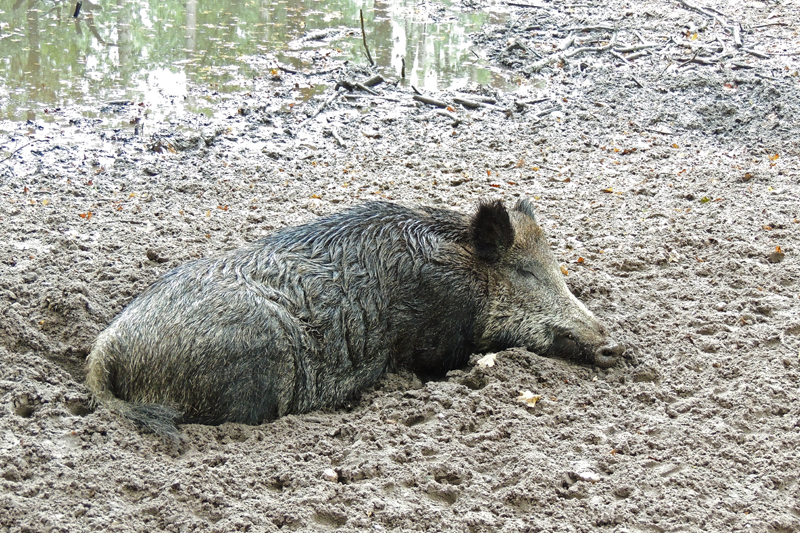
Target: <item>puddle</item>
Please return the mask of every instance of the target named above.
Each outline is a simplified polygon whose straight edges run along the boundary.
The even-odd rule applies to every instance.
[[[429,90],[462,88],[470,83],[507,87],[503,73],[491,71],[470,48],[469,34],[487,23],[503,23],[505,12],[462,12],[452,2],[375,2],[304,0],[227,0],[223,2],[118,0],[114,3],[100,3],[84,0],[77,18],[73,17],[77,1],[0,0],[0,120],[53,122],[63,106],[77,108],[83,118],[103,118],[103,127],[123,127],[133,123],[128,114],[115,119],[107,104],[111,101],[131,100],[153,119],[164,119],[187,112],[213,115],[214,103],[229,93],[251,90],[253,77],[265,75],[263,63],[247,59],[265,53],[287,67],[314,73],[320,56],[366,64],[360,32],[359,10],[363,8],[367,38],[372,55],[379,67],[399,74],[403,57],[406,65],[406,83]],[[306,99],[325,89],[324,85],[304,92]]]

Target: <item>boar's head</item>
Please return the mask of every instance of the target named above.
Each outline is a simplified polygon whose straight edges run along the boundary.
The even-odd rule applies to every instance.
[[[568,289],[563,275],[549,247],[545,234],[536,221],[533,207],[529,201],[521,199],[510,212],[498,201],[481,204],[472,221],[471,229],[479,278],[487,281],[477,325],[478,346],[485,350],[522,346],[542,355],[563,357],[607,367],[614,365],[625,348],[613,340],[604,325]]]

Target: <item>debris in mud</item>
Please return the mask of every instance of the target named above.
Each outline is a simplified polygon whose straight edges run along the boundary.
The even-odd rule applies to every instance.
[[[477,77],[456,88],[420,90],[453,110],[422,104],[396,72],[337,62],[315,50],[301,66],[282,67],[273,54],[248,59],[259,71],[246,93],[209,99],[208,113],[188,112],[168,122],[146,117],[146,134],[132,135],[140,106],[115,106],[99,118],[85,118],[67,106],[29,122],[0,122],[0,282],[0,529],[255,530],[344,528],[350,530],[591,530],[607,526],[632,530],[677,530],[701,523],[704,530],[800,530],[796,508],[800,339],[798,308],[800,269],[791,245],[800,241],[798,204],[800,117],[798,11],[792,4],[647,2],[634,5],[611,2],[514,7],[502,24],[486,24],[473,39],[474,54],[515,83],[507,92]],[[92,407],[83,384],[83,362],[98,333],[170,265],[244,246],[271,232],[371,199],[391,197],[404,204],[444,206],[467,213],[478,198],[516,199],[533,197],[559,263],[569,266],[569,287],[631,347],[618,368],[581,367],[516,349],[498,353],[493,367],[474,364],[435,381],[393,373],[339,411],[293,416],[256,427],[187,425],[188,449],[172,453],[105,409]],[[323,50],[330,35],[351,30],[358,41],[357,17],[349,29],[333,28],[313,43]],[[464,12],[491,8],[486,1],[461,2]],[[338,78],[353,83],[354,91],[333,88]],[[126,124],[112,132],[111,116]],[[367,83],[378,73],[388,81]]]

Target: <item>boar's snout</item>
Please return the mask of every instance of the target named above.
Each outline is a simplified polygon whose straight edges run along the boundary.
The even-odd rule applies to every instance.
[[[575,360],[588,362],[603,368],[607,368],[614,365],[625,350],[625,346],[618,343],[610,337],[606,337],[599,341],[602,343],[598,348],[598,344],[590,341],[581,341],[578,336],[568,332],[565,332],[560,334],[556,334],[553,340],[553,344],[549,350],[550,354]]]
[[[595,350],[594,355],[594,363],[598,366],[605,368],[613,366],[617,361],[620,356],[624,353],[625,349],[624,345],[620,344],[610,338],[606,344]]]

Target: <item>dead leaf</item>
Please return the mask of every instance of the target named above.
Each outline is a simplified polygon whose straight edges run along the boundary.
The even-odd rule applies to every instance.
[[[526,406],[531,408],[535,407],[536,403],[541,399],[541,396],[534,395],[530,390],[521,391],[520,395],[516,399],[517,402],[526,404]]]
[[[496,357],[496,353],[488,353],[477,361],[477,365],[481,367],[492,367],[495,365]]]
[[[561,264],[560,269],[563,275],[568,276],[569,274],[569,273],[567,269],[563,264],[562,266]]]

